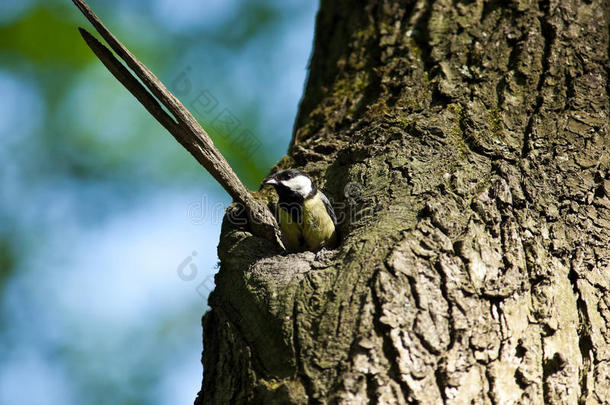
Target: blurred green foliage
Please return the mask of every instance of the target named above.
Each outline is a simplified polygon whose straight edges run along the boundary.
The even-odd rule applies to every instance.
[[[59,67],[67,69],[76,69],[82,67],[93,59],[93,55],[83,44],[81,39],[74,32],[74,21],[57,17],[58,11],[52,13],[44,4],[27,11],[22,17],[0,28],[0,48],[3,52],[10,52],[34,64],[50,67]]]
[[[12,273],[15,267],[16,262],[17,258],[11,243],[9,239],[5,237],[6,238],[0,238],[0,289],[4,284],[5,282]]]

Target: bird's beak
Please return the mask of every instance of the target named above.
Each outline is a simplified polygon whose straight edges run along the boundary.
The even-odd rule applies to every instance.
[[[263,184],[268,185],[276,185],[278,184],[277,180],[273,178],[269,178],[263,182]]]

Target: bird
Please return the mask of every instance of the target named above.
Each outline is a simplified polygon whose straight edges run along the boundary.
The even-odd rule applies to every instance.
[[[312,179],[304,173],[295,169],[285,169],[270,176],[263,181],[262,185],[272,185],[280,198],[277,204],[276,214],[288,251],[302,251],[306,250],[317,252],[324,248],[331,249],[337,244],[337,218],[329,200],[316,186]]]

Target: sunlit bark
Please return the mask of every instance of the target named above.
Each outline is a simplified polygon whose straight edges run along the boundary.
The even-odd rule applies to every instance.
[[[278,256],[267,242],[224,223],[219,250],[221,265],[210,301],[211,310],[204,318],[204,380],[197,404],[258,403],[341,403],[506,404],[607,403],[610,396],[610,226],[608,1],[376,1],[359,2],[324,1],[319,12],[309,78],[288,156],[280,165],[300,168],[317,178],[342,215],[341,245],[336,251],[316,258],[312,253]]]

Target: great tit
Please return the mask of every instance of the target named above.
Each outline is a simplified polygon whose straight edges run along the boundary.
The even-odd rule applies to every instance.
[[[312,180],[306,175],[298,170],[288,169],[276,173],[263,181],[263,185],[273,185],[279,197],[276,211],[276,215],[288,249],[292,251],[310,250],[315,252],[323,248],[333,248],[337,242],[336,225],[337,221],[335,213],[327,197],[317,189]]]

